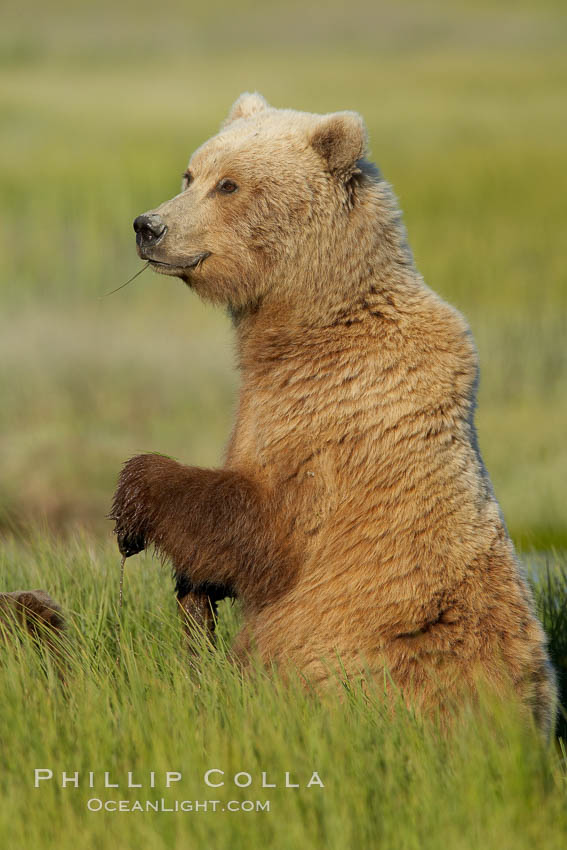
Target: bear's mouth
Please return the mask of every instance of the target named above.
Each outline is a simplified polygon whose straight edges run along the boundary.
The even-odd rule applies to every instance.
[[[182,263],[169,263],[153,259],[149,259],[150,265],[158,272],[163,274],[180,275],[196,269],[211,255],[211,251],[204,251],[197,254],[193,257]]]

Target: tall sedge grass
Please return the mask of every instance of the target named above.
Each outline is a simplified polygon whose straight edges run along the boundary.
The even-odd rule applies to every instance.
[[[10,584],[47,585],[63,604],[68,615],[67,668],[63,683],[48,658],[24,639],[19,649],[2,652],[0,814],[0,832],[5,847],[97,847],[192,848],[308,847],[342,850],[348,847],[427,848],[441,845],[460,848],[560,848],[567,834],[567,786],[562,742],[547,744],[515,715],[514,707],[486,705],[486,714],[464,714],[449,737],[399,705],[394,715],[383,709],[379,684],[364,696],[356,687],[315,696],[296,681],[281,683],[276,674],[258,669],[246,678],[231,664],[226,651],[238,624],[238,609],[224,603],[219,616],[220,642],[216,652],[202,646],[192,667],[186,660],[167,570],[147,555],[127,562],[120,632],[120,662],[117,666],[118,559],[114,550],[84,538],[64,545],[43,536],[25,546],[14,542],[5,547],[0,568]],[[547,574],[539,564],[538,598],[555,653],[565,651],[567,589],[564,564],[549,561]],[[169,812],[97,812],[87,810],[88,800],[163,801],[168,809],[178,800],[219,800],[217,811]],[[270,811],[228,811],[229,801],[270,801]],[[80,787],[61,787],[61,773],[79,773]],[[34,785],[35,768],[52,770],[55,779]],[[204,774],[212,769],[225,771],[210,778],[227,784],[217,789],[205,785]],[[232,778],[241,771],[253,777],[249,787],[237,787]],[[165,771],[181,771],[182,781],[166,788]],[[104,771],[120,788],[104,788]],[[128,772],[143,788],[127,788]],[[306,787],[315,770],[323,783]],[[95,772],[95,788],[88,788],[88,771]],[[262,788],[262,773],[276,788]],[[155,788],[149,787],[151,770],[155,772]]]

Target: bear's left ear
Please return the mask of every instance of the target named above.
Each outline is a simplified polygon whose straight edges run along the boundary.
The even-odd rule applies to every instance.
[[[346,177],[350,176],[354,169],[356,161],[364,156],[367,144],[367,133],[362,117],[357,113],[349,111],[330,114],[322,117],[310,134],[309,143],[326,162],[330,172]]]
[[[223,123],[223,128],[226,127],[234,121],[241,118],[248,118],[255,114],[269,108],[269,105],[263,96],[256,92],[253,93],[245,92],[236,100],[231,109],[227,118]]]

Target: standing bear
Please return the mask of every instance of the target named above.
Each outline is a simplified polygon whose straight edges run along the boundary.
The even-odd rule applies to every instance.
[[[241,383],[238,412],[222,470],[185,466],[156,453],[129,459],[121,472],[111,514],[122,553],[129,556],[151,545],[173,564],[180,606],[206,624],[219,598],[238,597],[245,620],[234,651],[244,661],[252,650],[266,662],[298,670],[315,686],[339,675],[357,680],[373,676],[424,712],[435,712],[475,694],[479,682],[502,695],[514,692],[546,732],[552,728],[556,702],[554,678],[546,652],[546,641],[479,452],[473,419],[479,367],[475,347],[465,319],[424,284],[414,265],[395,198],[377,168],[365,158],[366,132],[361,116],[351,112],[320,115],[270,107],[258,93],[239,97],[219,133],[193,153],[180,194],[134,221],[138,253],[158,272],[179,277],[203,299],[227,307],[235,328]]]

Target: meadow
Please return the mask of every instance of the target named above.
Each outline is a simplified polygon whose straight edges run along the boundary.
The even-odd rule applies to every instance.
[[[365,697],[355,688],[317,697],[293,682],[284,684],[259,670],[244,682],[227,657],[227,645],[238,624],[238,609],[222,602],[219,648],[213,653],[202,645],[194,669],[188,667],[166,570],[145,555],[128,561],[118,649],[118,560],[114,547],[87,539],[56,543],[40,536],[23,546],[14,542],[3,547],[0,569],[11,587],[22,580],[35,587],[48,575],[52,593],[64,603],[69,615],[66,680],[62,685],[51,662],[24,640],[19,651],[3,657],[0,715],[2,719],[0,833],[3,847],[106,850],[110,846],[156,850],[216,847],[237,850],[255,848],[344,850],[357,847],[405,850],[503,848],[561,850],[567,834],[567,775],[563,743],[548,745],[515,715],[512,706],[460,718],[450,739],[400,706],[394,718],[384,711],[378,686]],[[550,634],[567,635],[567,570],[551,561],[549,576],[553,586],[538,599]],[[176,801],[200,802],[201,811],[96,811],[100,801],[163,802],[171,810]],[[53,778],[34,787],[35,769],[53,770]],[[232,778],[241,771],[253,777],[248,787],[236,787]],[[71,778],[77,771],[79,787],[61,787],[63,770]],[[182,780],[166,788],[165,771],[181,772]],[[225,781],[224,787],[207,787],[203,776],[214,768],[213,782]],[[314,770],[324,785],[306,788]],[[104,771],[120,788],[104,788]],[[217,812],[201,808],[204,801],[217,801]],[[128,771],[142,788],[127,788]],[[300,788],[285,788],[285,771]],[[257,801],[270,810],[245,810]],[[262,788],[262,773],[276,788]],[[150,787],[150,771],[155,772],[155,788]],[[89,788],[89,771],[94,772],[93,788]],[[244,810],[228,811],[243,802]]]
[[[559,1],[390,3],[266,3],[213,1],[203,6],[178,0],[88,4],[7,0],[0,40],[0,470],[1,588],[45,587],[63,604],[70,621],[72,673],[62,688],[48,662],[23,645],[24,665],[6,658],[0,692],[0,844],[7,847],[107,847],[110,837],[119,847],[408,847],[561,847],[567,835],[565,762],[560,743],[547,748],[511,717],[465,725],[450,745],[403,711],[394,722],[354,693],[340,705],[273,685],[261,674],[245,686],[220,654],[203,653],[200,678],[184,664],[168,570],[146,555],[128,562],[122,631],[123,665],[115,667],[118,560],[106,515],[120,464],[137,451],[154,450],[203,466],[221,463],[237,393],[229,320],[197,300],[180,282],[145,272],[124,290],[103,298],[139,269],[132,232],[133,217],[176,193],[191,151],[217,130],[234,99],[244,90],[260,90],[273,104],[322,112],[348,108],[360,111],[368,124],[371,152],[400,199],[417,265],[429,285],[466,314],[476,339],[482,365],[477,420],[480,446],[513,539],[531,576],[558,669],[567,670],[567,280],[564,257],[567,212],[566,9]],[[86,813],[87,789],[33,788],[33,768],[53,765],[55,770],[184,770],[184,794],[203,800],[202,772],[212,765],[261,775],[262,770],[320,770],[326,789],[274,790],[272,813],[123,815]],[[221,630],[227,641],[237,624],[238,608],[223,606]],[[262,790],[225,788],[238,799],[260,799]]]

